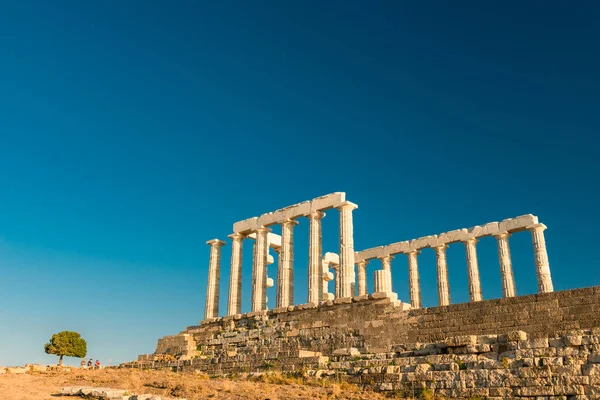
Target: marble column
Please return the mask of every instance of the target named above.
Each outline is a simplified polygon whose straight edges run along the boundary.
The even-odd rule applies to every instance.
[[[383,292],[387,293],[391,292],[391,288],[389,285],[390,279],[391,281],[390,274],[390,270],[375,270],[374,273],[374,293]]]
[[[325,214],[321,211],[314,211],[309,214],[309,219],[310,223],[309,230],[309,241],[308,294],[308,303],[319,303],[323,298],[322,294],[323,290],[322,257],[322,226],[321,221]]]
[[[516,292],[511,259],[508,239],[511,234],[507,232],[497,234],[493,236],[498,240],[498,250],[503,292],[503,297],[512,297],[516,296]]]
[[[211,246],[210,251],[210,256],[207,287],[204,319],[206,320],[218,317],[219,307],[219,298],[220,276],[220,251],[225,242],[217,239],[214,239],[206,242],[206,244]]]
[[[340,297],[351,297],[355,295],[353,291],[355,286],[354,257],[353,222],[352,211],[357,208],[356,204],[347,201],[337,207],[340,213],[340,272]]]
[[[385,274],[385,276],[388,280],[385,282],[385,286],[386,290],[385,291],[391,292],[392,290],[391,273],[391,261],[393,258],[393,256],[389,255],[379,258],[380,262],[381,261],[382,266],[382,270],[390,272],[387,274]]]
[[[445,306],[450,304],[450,296],[449,287],[447,266],[446,255],[446,251],[445,251],[448,246],[445,244],[443,244],[434,248],[436,252],[437,277],[438,281],[438,298],[440,306]]]
[[[229,290],[228,307],[228,315],[241,314],[242,279],[242,246],[245,236],[239,233],[235,233],[228,236],[232,241],[232,247]]]
[[[476,248],[476,244],[478,240],[475,238],[469,238],[463,242],[466,248],[467,269],[469,286],[470,301],[482,301],[482,296],[478,263]]]
[[[543,224],[535,224],[535,225],[528,227],[532,235],[536,272],[538,283],[538,293],[544,293],[553,292],[553,285],[549,265],[548,257],[545,240],[544,231],[547,227]]]
[[[256,234],[256,240],[254,246],[252,281],[252,312],[266,310],[266,287],[267,273],[266,269],[269,249],[267,235],[272,230],[264,226],[257,229]]]
[[[358,294],[359,296],[366,295],[367,293],[366,276],[366,267],[368,262],[366,261],[361,261],[356,264],[357,265],[358,283]]]
[[[293,230],[294,226],[298,224],[298,221],[291,219],[287,219],[282,222],[282,245],[279,252],[280,264],[280,269],[278,273],[277,307],[286,307],[294,305],[294,241]]]
[[[420,252],[416,250],[406,253],[408,258],[408,273],[409,291],[410,303],[412,308],[421,308],[421,303],[420,282],[418,268],[418,264],[417,257]]]
[[[276,248],[275,251],[277,254],[277,275],[276,298],[275,308],[279,307],[282,302],[281,298],[282,294],[283,279],[282,264],[281,253],[282,255],[282,249],[280,248]]]

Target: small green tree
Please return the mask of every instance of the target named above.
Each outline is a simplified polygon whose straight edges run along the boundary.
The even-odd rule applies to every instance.
[[[63,360],[63,356],[77,357],[82,358],[86,356],[87,352],[87,343],[77,332],[63,331],[56,334],[52,335],[49,342],[45,344],[44,349],[47,354],[52,354],[60,356],[59,365],[62,366]]]

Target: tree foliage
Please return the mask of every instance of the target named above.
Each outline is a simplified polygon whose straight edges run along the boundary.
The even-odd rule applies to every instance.
[[[63,356],[78,357],[82,358],[86,356],[87,352],[87,343],[78,332],[63,331],[52,335],[48,343],[45,344],[44,349],[47,354],[52,354],[60,356],[59,364],[62,365]]]

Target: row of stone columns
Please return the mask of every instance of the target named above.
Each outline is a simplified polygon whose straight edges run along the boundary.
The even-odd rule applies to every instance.
[[[336,296],[349,297],[355,295],[354,254],[352,211],[358,207],[351,202],[345,202],[336,208],[340,211],[340,259],[336,275]],[[324,289],[324,279],[331,280],[330,273],[324,274],[322,263],[322,219],[326,214],[318,209],[308,215],[310,224],[309,235],[308,302],[317,303],[325,300]],[[281,223],[282,229],[281,247],[279,249],[276,307],[286,307],[294,304],[294,249],[293,228],[299,222],[293,219],[287,219]],[[268,227],[262,226],[255,230],[256,238],[253,250],[252,273],[252,311],[266,310],[267,299],[266,288],[272,281],[267,276],[267,266],[269,262],[269,247],[268,236],[271,231]],[[231,268],[229,286],[228,315],[241,314],[242,275],[242,259],[243,241],[247,236],[238,232],[229,236],[232,241]],[[215,239],[207,242],[211,247],[205,314],[205,319],[218,317],[219,284],[220,280],[220,251],[225,242]]]
[[[339,265],[333,266],[336,270],[335,297],[350,297],[356,295],[354,267],[354,253],[352,211],[357,207],[352,203],[346,202],[338,207],[340,214],[340,244]],[[310,223],[309,256],[308,302],[315,303],[326,300],[324,280],[330,280],[328,272],[324,272],[322,264],[322,218],[326,215],[321,211],[315,211],[308,215]],[[282,222],[282,243],[278,250],[279,256],[276,307],[286,307],[294,304],[294,251],[293,228],[298,222],[292,218]],[[268,235],[271,229],[266,227],[261,227],[256,230],[256,240],[253,251],[252,288],[252,311],[261,311],[266,309],[266,288],[273,281],[267,278],[266,268],[269,261],[269,250]],[[230,285],[228,308],[228,315],[241,314],[242,266],[242,242],[246,235],[235,233],[229,236],[232,241]],[[531,232],[539,294],[553,291],[544,234],[545,224],[536,224],[526,228]],[[217,239],[206,242],[211,246],[205,318],[209,319],[218,316],[219,287],[220,277],[220,249],[225,243]],[[498,240],[498,254],[502,281],[503,297],[515,297],[516,292],[508,239],[511,233],[503,232],[493,235]],[[470,301],[482,301],[482,296],[476,247],[477,238],[470,238],[463,241],[466,253]],[[449,305],[451,301],[450,296],[446,255],[447,244],[435,245],[439,305]],[[408,258],[408,277],[410,304],[415,308],[422,307],[417,257],[420,252],[415,250],[406,253]],[[375,292],[392,292],[391,265],[392,255],[380,257],[382,269],[375,272],[374,280]],[[358,295],[367,295],[366,276],[367,261],[357,262],[358,280]]]
[[[550,272],[544,234],[545,224],[536,224],[527,228],[532,235],[536,272],[538,283],[538,293],[553,292],[553,287]],[[493,235],[498,241],[498,253],[502,283],[503,297],[516,297],[516,292],[508,239],[511,233],[504,232]],[[482,301],[482,294],[476,248],[477,238],[470,238],[463,241],[466,249],[467,269],[470,299],[472,301]],[[446,254],[447,244],[441,244],[432,248],[436,251],[436,263],[438,290],[438,300],[440,307],[451,303]],[[421,308],[421,301],[420,286],[417,257],[420,251],[415,250],[405,253],[408,258],[408,278],[410,303],[413,308]],[[375,271],[375,277],[374,287],[375,291],[391,291],[391,275],[380,273],[382,271],[390,271],[391,256],[380,257],[382,265],[381,271]],[[359,278],[359,294],[366,294],[366,271],[367,260],[357,263]]]

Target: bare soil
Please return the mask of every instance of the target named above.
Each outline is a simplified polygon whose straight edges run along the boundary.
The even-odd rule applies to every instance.
[[[205,399],[254,399],[258,400],[301,399],[345,399],[356,400],[385,399],[384,395],[368,390],[362,390],[357,386],[345,383],[333,383],[329,380],[296,378],[277,374],[249,379],[210,379],[206,376],[190,373],[176,373],[164,371],[144,371],[125,369],[80,370],[74,368],[69,372],[52,371],[22,374],[0,374],[0,400],[54,400],[60,397],[60,387],[80,385],[125,389],[136,394],[149,393],[163,396],[184,398],[188,400]]]

